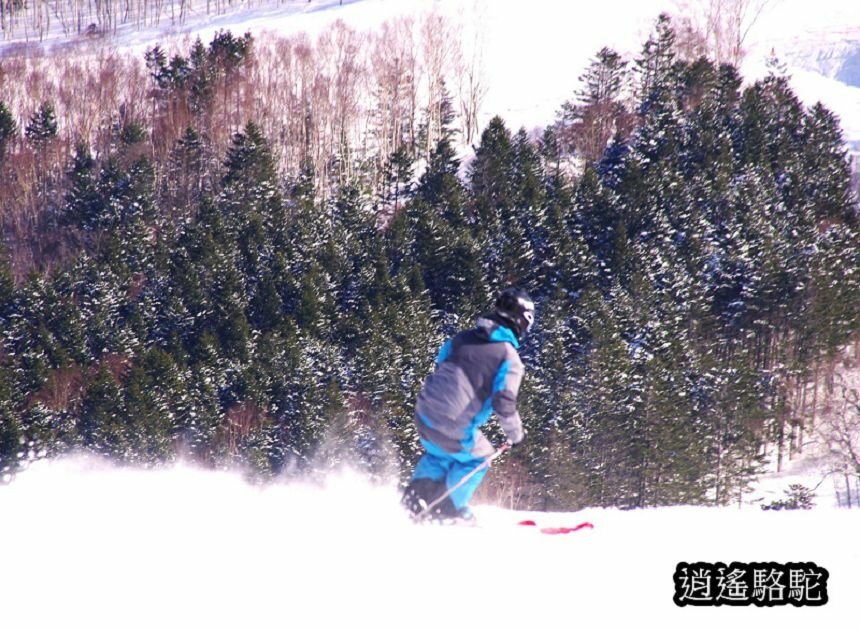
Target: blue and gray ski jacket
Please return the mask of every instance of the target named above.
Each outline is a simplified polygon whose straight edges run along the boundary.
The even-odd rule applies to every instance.
[[[461,332],[446,342],[439,351],[434,372],[428,376],[418,397],[416,408],[418,430],[421,437],[450,453],[467,452],[482,457],[492,452],[492,448],[479,429],[495,411],[501,427],[510,441],[515,444],[523,439],[523,427],[517,408],[517,396],[524,373],[523,364],[517,352],[519,346],[517,338],[510,329],[487,317],[478,318],[476,328]]]

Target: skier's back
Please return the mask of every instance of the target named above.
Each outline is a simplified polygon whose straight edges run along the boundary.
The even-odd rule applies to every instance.
[[[520,341],[534,321],[534,304],[526,293],[517,289],[507,289],[497,298],[494,311],[479,318],[475,328],[460,332],[442,346],[436,360],[436,369],[426,380],[416,403],[416,424],[425,453],[417,464],[412,480],[404,493],[404,504],[416,515],[445,492],[453,489],[449,497],[438,505],[433,516],[470,518],[468,503],[487,470],[481,466],[494,449],[479,428],[495,413],[509,443],[516,444],[523,439],[524,434],[517,406],[517,397],[524,370],[517,351]],[[467,482],[460,482],[471,474]]]

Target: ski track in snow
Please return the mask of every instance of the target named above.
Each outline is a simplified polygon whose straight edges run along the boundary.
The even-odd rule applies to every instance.
[[[37,463],[0,492],[0,625],[5,628],[146,629],[157,628],[434,628],[445,627],[566,629],[579,627],[750,628],[768,624],[775,628],[852,627],[859,613],[860,553],[856,545],[860,511],[819,508],[803,512],[764,512],[757,509],[680,507],[629,511],[591,509],[572,514],[526,513],[478,505],[479,528],[416,526],[399,510],[395,486],[373,487],[355,474],[333,475],[323,487],[297,484],[247,485],[239,476],[179,466],[153,471],[113,468],[86,458]],[[679,561],[810,561],[829,570],[829,604],[820,608],[774,607],[677,608],[672,602],[674,569]],[[553,537],[515,523],[529,517],[544,526],[593,522],[596,528]]]

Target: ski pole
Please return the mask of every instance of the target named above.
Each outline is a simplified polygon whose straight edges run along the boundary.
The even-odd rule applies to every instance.
[[[489,466],[491,462],[500,456],[511,447],[511,443],[507,442],[500,446],[497,450],[485,459],[481,464],[471,471],[452,487],[425,507],[422,511],[415,515],[415,520],[421,520],[443,501],[475,475]]]

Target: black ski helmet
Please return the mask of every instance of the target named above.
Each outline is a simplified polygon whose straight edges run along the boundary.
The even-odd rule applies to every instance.
[[[518,338],[522,338],[530,329],[535,319],[535,305],[530,296],[523,290],[510,286],[501,292],[495,302],[495,314],[509,325]]]

